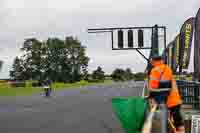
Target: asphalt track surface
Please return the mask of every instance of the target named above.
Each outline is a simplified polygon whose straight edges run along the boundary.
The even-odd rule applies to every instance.
[[[111,85],[102,85],[86,87],[82,87],[81,89],[75,89],[65,90],[54,92],[52,97],[47,98],[40,94],[29,97],[0,97],[0,132],[3,133],[123,133],[121,126],[112,109],[111,102],[112,97],[120,96],[124,97],[131,96],[136,96],[141,95],[143,86],[142,82],[133,82],[120,83],[116,83]]]

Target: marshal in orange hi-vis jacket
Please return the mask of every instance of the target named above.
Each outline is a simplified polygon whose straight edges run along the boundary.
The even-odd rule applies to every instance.
[[[168,108],[170,108],[181,104],[182,102],[182,101],[177,88],[176,86],[176,82],[173,76],[173,73],[170,67],[163,63],[162,62],[161,60],[155,60],[157,61],[152,61],[153,68],[151,70],[149,77],[149,87],[152,89],[159,89],[160,81],[168,81],[173,84],[167,99],[167,104]]]

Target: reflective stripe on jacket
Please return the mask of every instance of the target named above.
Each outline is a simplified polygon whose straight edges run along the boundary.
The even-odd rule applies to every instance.
[[[173,76],[173,75],[172,71],[170,67],[162,63],[155,65],[152,69],[149,76],[149,87],[152,89],[159,89],[159,84],[161,80],[166,81],[170,81],[171,83]],[[172,89],[170,92],[170,93],[167,100],[167,104],[168,108],[178,105],[182,103],[181,98],[177,89]]]

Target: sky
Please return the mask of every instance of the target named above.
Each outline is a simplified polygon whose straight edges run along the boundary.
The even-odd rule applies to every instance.
[[[167,42],[172,41],[179,31],[185,20],[190,17],[195,16],[200,6],[200,0],[164,0],[128,0],[124,1],[120,0],[0,0],[0,60],[4,61],[3,68],[0,73],[0,78],[9,78],[9,72],[12,67],[13,59],[21,54],[19,50],[23,43],[24,39],[34,37],[44,41],[49,37],[58,37],[63,39],[67,36],[73,36],[78,38],[87,49],[87,54],[90,58],[89,67],[88,66],[90,72],[97,68],[97,66],[101,66],[106,73],[111,73],[116,67],[121,68],[131,68],[133,72],[140,72],[144,71],[146,64],[145,60],[135,51],[112,51],[111,48],[110,34],[107,33],[103,34],[87,34],[87,28],[115,27],[138,26],[152,26],[156,24],[166,26],[167,28]],[[147,55],[148,55],[148,51],[142,51]],[[191,65],[189,69],[192,69]]]

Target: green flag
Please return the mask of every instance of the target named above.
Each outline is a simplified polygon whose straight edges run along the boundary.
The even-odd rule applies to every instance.
[[[120,121],[126,133],[140,133],[141,130],[144,123],[145,117],[145,112],[147,108],[147,103],[145,99],[140,97],[133,97],[123,98],[117,97],[119,98],[113,98],[112,100],[112,104],[114,111],[116,115]]]

